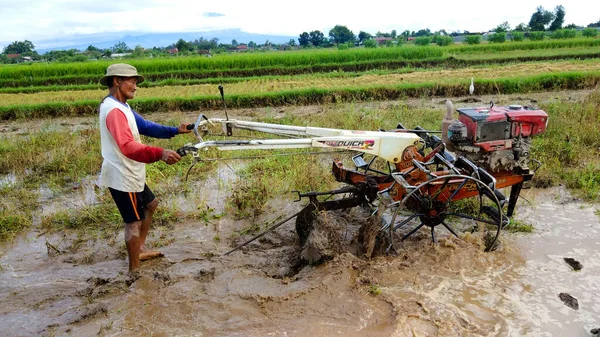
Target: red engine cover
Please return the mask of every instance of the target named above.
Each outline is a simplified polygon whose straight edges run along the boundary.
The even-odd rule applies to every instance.
[[[544,132],[547,126],[548,116],[546,112],[518,105],[513,105],[506,107],[497,106],[474,108],[463,108],[457,109],[459,113],[459,119],[467,128],[467,137],[471,139],[474,143],[497,140],[510,139],[520,136],[527,137]],[[495,134],[491,137],[487,137],[487,134],[482,134],[482,129],[485,125],[489,129],[493,128],[495,122],[501,128],[510,127],[510,133],[506,132],[502,135]]]

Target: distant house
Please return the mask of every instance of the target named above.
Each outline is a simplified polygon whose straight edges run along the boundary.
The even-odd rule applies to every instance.
[[[127,56],[132,55],[132,53],[114,53],[109,56],[112,58],[121,58]]]
[[[243,52],[248,50],[248,46],[243,44],[241,44],[233,48],[230,48],[229,51],[234,52]]]
[[[30,56],[23,56],[20,54],[6,54],[6,57],[11,60],[13,60],[18,63],[23,62],[32,62],[33,60],[34,59]]]
[[[394,39],[390,37],[374,37],[376,38],[372,38],[377,42],[378,45],[383,45],[387,43],[389,41],[394,41]]]
[[[291,50],[295,48],[288,43],[284,43],[278,46],[278,50]]]
[[[173,49],[169,49],[166,51],[170,54],[174,54],[179,52],[178,48],[171,48]]]

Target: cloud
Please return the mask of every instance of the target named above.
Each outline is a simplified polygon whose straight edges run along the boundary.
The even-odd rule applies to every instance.
[[[214,12],[204,12],[202,15],[205,17],[218,17],[225,16],[225,15],[220,13]]]
[[[416,31],[427,28],[433,31],[444,29],[449,32],[456,30],[467,30],[471,32],[489,31],[506,20],[512,28],[522,22],[526,23],[539,4],[540,0],[504,0],[498,3],[470,0],[460,3],[436,0],[427,3],[384,0],[377,3],[377,10],[368,10],[362,7],[346,5],[344,1],[303,0],[302,6],[292,7],[285,1],[276,2],[261,0],[194,1],[184,0],[130,0],[122,2],[90,0],[34,0],[22,1],[0,0],[0,47],[16,40],[31,40],[36,46],[49,39],[65,39],[70,35],[77,34],[120,33],[125,34],[144,33],[199,32],[214,30],[238,28],[245,32],[261,34],[296,36],[305,31],[320,30],[326,34],[337,24],[346,26],[356,34],[362,31],[374,34],[378,31],[388,32],[394,29],[399,33],[405,30]],[[583,25],[597,21],[600,3],[586,0],[572,0],[566,7],[565,24],[572,23]],[[547,3],[543,6],[550,11],[554,6]]]

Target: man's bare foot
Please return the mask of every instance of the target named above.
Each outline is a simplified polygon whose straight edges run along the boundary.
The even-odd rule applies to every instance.
[[[157,250],[146,250],[139,253],[139,260],[141,261],[145,261],[156,258],[161,257],[165,256],[164,255],[163,253]]]

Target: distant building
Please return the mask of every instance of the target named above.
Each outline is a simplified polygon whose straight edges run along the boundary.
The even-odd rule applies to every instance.
[[[127,56],[132,55],[132,53],[114,53],[109,56],[112,58],[121,58]]]
[[[289,43],[284,43],[278,46],[278,50],[291,50],[295,49],[293,45],[292,47]]]
[[[173,49],[169,49],[166,51],[170,54],[178,53],[179,52],[178,48],[171,48]]]
[[[32,62],[33,60],[34,59],[30,56],[23,56],[20,54],[6,54],[6,57],[11,60],[15,60],[13,61],[19,63],[24,62]]]
[[[229,51],[234,52],[243,52],[248,50],[248,46],[243,44],[241,44],[233,48],[230,48]]]
[[[394,39],[390,37],[377,37],[373,38],[377,43],[379,45],[383,45],[385,44],[389,41],[394,41]]]

